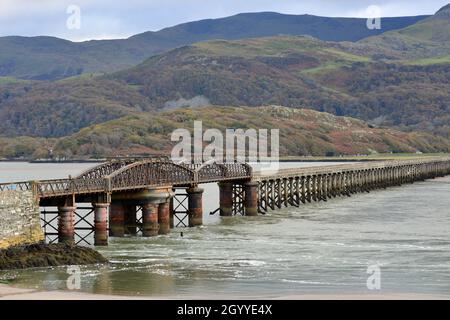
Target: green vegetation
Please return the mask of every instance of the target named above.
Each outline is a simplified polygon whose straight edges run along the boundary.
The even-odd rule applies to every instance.
[[[358,42],[359,46],[354,47],[353,50],[362,54],[382,56],[391,58],[412,59],[432,57],[448,55],[450,50],[450,39],[449,35],[450,25],[450,6],[446,5],[434,15],[402,29],[390,31],[378,36],[366,38]]]
[[[59,266],[76,265],[103,264],[108,263],[108,260],[95,250],[91,248],[62,243],[56,244],[37,243],[35,244],[20,246],[14,246],[7,249],[0,250],[0,270],[7,270],[33,268],[55,267]]]
[[[279,105],[297,108],[306,108],[363,119],[377,126],[390,126],[407,131],[424,131],[450,138],[449,68],[441,56],[432,58],[382,62],[347,52],[347,48],[333,43],[328,43],[307,37],[277,37],[230,41],[211,41],[177,49],[149,59],[138,66],[108,75],[86,75],[53,82],[11,83],[0,87],[0,131],[7,136],[24,135],[42,137],[61,137],[73,134],[85,127],[141,112],[154,112],[172,106],[190,105],[189,99],[199,97],[208,103],[202,104],[246,106]],[[441,62],[432,64],[430,59]]]
[[[0,85],[8,84],[25,83],[26,83],[26,81],[11,77],[0,77]]]
[[[102,158],[109,156],[163,153],[168,155],[174,144],[169,137],[176,128],[185,128],[192,131],[194,120],[203,120],[203,129],[216,128],[223,132],[228,128],[270,128],[280,129],[280,152],[282,156],[303,156],[352,155],[361,154],[375,156],[380,153],[450,152],[450,140],[423,133],[408,133],[387,129],[374,128],[359,120],[346,117],[337,117],[330,114],[304,109],[296,109],[272,106],[252,108],[246,107],[224,107],[212,106],[200,108],[184,108],[157,114],[140,113],[88,127],[70,136],[50,140],[24,137],[19,139],[0,139],[0,157],[18,157],[45,158],[48,154],[48,150],[52,149],[54,156],[66,158]]]
[[[0,137],[0,158],[10,159],[31,158],[36,159],[49,157],[49,151],[57,141],[54,139],[36,138],[28,137],[24,137],[10,138]]]
[[[0,75],[8,75],[9,69],[1,62],[13,53],[18,56],[13,72],[18,77],[37,79],[61,79],[56,81],[21,81],[7,76],[0,79],[0,155],[4,157],[45,157],[50,147],[59,155],[70,157],[102,157],[106,155],[166,151],[170,149],[167,134],[177,126],[189,124],[195,119],[202,119],[209,126],[277,127],[286,129],[283,154],[298,155],[334,155],[379,152],[430,152],[447,151],[450,137],[450,40],[446,32],[450,29],[450,8],[443,8],[440,12],[404,29],[389,32],[357,42],[326,42],[307,36],[277,36],[239,40],[212,40],[178,48],[149,58],[137,66],[108,74],[101,72],[105,66],[109,71],[136,62],[127,41],[151,54],[198,40],[219,38],[231,21],[241,26],[249,21],[263,21],[260,15],[240,15],[222,20],[182,25],[155,33],[142,34],[123,41],[95,41],[83,44],[83,52],[96,58],[82,61],[96,68],[76,69],[78,45],[57,39],[44,37],[27,39],[14,37],[0,38]],[[257,106],[275,105],[290,107],[286,112],[295,114],[295,109],[313,109],[324,113],[304,114],[293,122],[278,122],[278,115],[263,109],[238,109],[239,117],[229,115],[233,107],[200,109],[178,109],[187,106],[211,106]],[[332,20],[317,20],[322,26],[320,32],[346,32],[360,20],[344,21],[340,31],[329,31]],[[348,118],[353,127],[347,130],[329,127],[343,122],[332,115],[362,119],[367,123]],[[44,44],[46,49],[29,58],[26,52]],[[264,23],[256,28],[262,32],[253,36],[273,32]],[[193,31],[192,26],[211,30],[208,35]],[[54,72],[48,69],[47,53],[51,54]],[[160,46],[151,47],[162,38],[171,40]],[[313,23],[305,34],[314,34]],[[272,18],[283,19],[287,17],[268,14]],[[249,35],[244,32],[233,37],[239,38]],[[390,21],[383,19],[383,31]],[[19,59],[29,59],[22,64]],[[150,47],[140,46],[147,42]]]
[[[216,107],[184,108],[155,115],[142,114],[123,118],[84,129],[68,138],[62,138],[56,146],[55,150],[70,151],[70,155],[78,157],[92,154],[98,157],[115,155],[119,154],[124,155],[136,153],[169,153],[173,145],[170,139],[170,135],[174,129],[179,128],[193,129],[193,120],[202,120],[204,129],[211,128],[217,128],[223,132],[228,128],[280,128],[280,154],[285,155],[326,155],[328,151],[338,155],[369,154],[375,152],[381,153],[392,152],[450,152],[450,141],[427,134],[404,133],[388,129],[381,129],[371,128],[365,123],[359,120],[345,117],[337,117],[330,114],[303,109],[295,109],[283,107],[262,107],[258,108],[238,107]]]
[[[343,161],[373,161],[396,160],[411,160],[427,158],[432,157],[450,157],[450,153],[374,153],[376,154],[347,156],[348,155],[332,156],[305,156],[307,157],[290,156],[282,157],[281,160],[300,161],[336,161],[334,162]]]
[[[437,64],[449,64],[450,62],[450,55],[446,55],[446,56],[437,57],[427,58],[412,60],[408,60],[403,63],[411,65],[427,66]]]

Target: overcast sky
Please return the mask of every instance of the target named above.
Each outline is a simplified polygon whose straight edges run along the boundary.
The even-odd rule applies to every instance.
[[[251,12],[272,11],[293,14],[310,14],[324,16],[359,17],[367,17],[367,8],[372,5],[377,5],[381,10],[382,16],[401,16],[427,14],[432,14],[450,1],[444,0],[413,1],[408,0],[270,0],[0,0],[0,36],[13,35],[31,36],[42,35],[48,35],[78,41],[93,39],[125,38],[135,34],[147,31],[155,31],[170,26],[185,22],[209,18],[219,18],[243,12]],[[69,5],[77,5],[81,11],[80,28],[70,20],[72,28],[67,28],[67,20],[71,15],[66,13]]]

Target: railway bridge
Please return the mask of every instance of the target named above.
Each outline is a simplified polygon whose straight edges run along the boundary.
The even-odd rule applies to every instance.
[[[143,159],[120,159],[108,161],[92,168],[73,178],[7,183],[0,184],[0,191],[11,190],[32,191],[41,209],[41,220],[48,241],[87,243],[87,237],[94,233],[94,245],[108,245],[108,237],[118,237],[141,234],[145,238],[169,233],[171,228],[178,226],[193,227],[203,224],[203,211],[202,206],[203,190],[198,185],[209,183],[218,183],[220,192],[218,210],[221,216],[230,216],[234,215],[253,216],[289,206],[298,206],[315,201],[324,201],[339,196],[349,196],[353,194],[420,181],[450,174],[450,157],[435,157],[426,159],[397,161],[380,161],[304,168],[282,169],[272,172],[255,172],[250,165],[243,163],[178,164],[165,157]],[[93,223],[87,218],[94,215]]]

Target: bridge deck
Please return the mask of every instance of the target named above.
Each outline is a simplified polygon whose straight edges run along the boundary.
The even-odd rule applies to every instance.
[[[371,162],[301,168],[283,169],[273,172],[254,172],[249,165],[240,163],[195,165],[177,164],[167,159],[150,159],[137,161],[121,160],[107,162],[84,172],[76,178],[0,183],[0,191],[15,190],[32,190],[41,199],[71,195],[122,192],[121,191],[152,188],[164,185],[185,186],[224,181],[253,180],[258,181],[311,175],[341,173],[341,172],[371,170],[372,169],[400,167],[430,163],[449,162],[450,157],[434,157],[426,159]]]
[[[416,165],[428,163],[446,162],[450,162],[450,157],[433,157],[429,159],[411,160],[379,161],[376,161],[340,164],[340,165],[315,166],[311,167],[281,169],[274,171],[267,170],[265,171],[255,171],[251,179],[257,181],[292,177],[312,175],[317,175],[339,173],[344,172],[366,170],[386,168],[401,167],[411,165]]]

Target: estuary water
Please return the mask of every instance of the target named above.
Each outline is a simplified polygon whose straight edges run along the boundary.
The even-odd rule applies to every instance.
[[[450,294],[450,176],[373,192],[304,205],[299,208],[287,208],[256,217],[223,217],[208,214],[218,207],[218,187],[213,184],[204,186],[204,227],[176,229],[169,235],[152,238],[112,238],[108,247],[96,248],[112,262],[107,266],[81,266],[81,292],[155,297],[252,298],[286,297],[299,294],[404,293]],[[0,163],[0,182],[73,176],[93,164],[50,164]],[[14,285],[49,290],[67,290],[67,266],[58,268],[0,272],[0,279],[12,280]],[[380,284],[380,290],[368,290],[367,279],[377,275],[375,283]],[[288,167],[327,165],[331,163],[285,163]],[[368,268],[379,272],[368,274]]]

